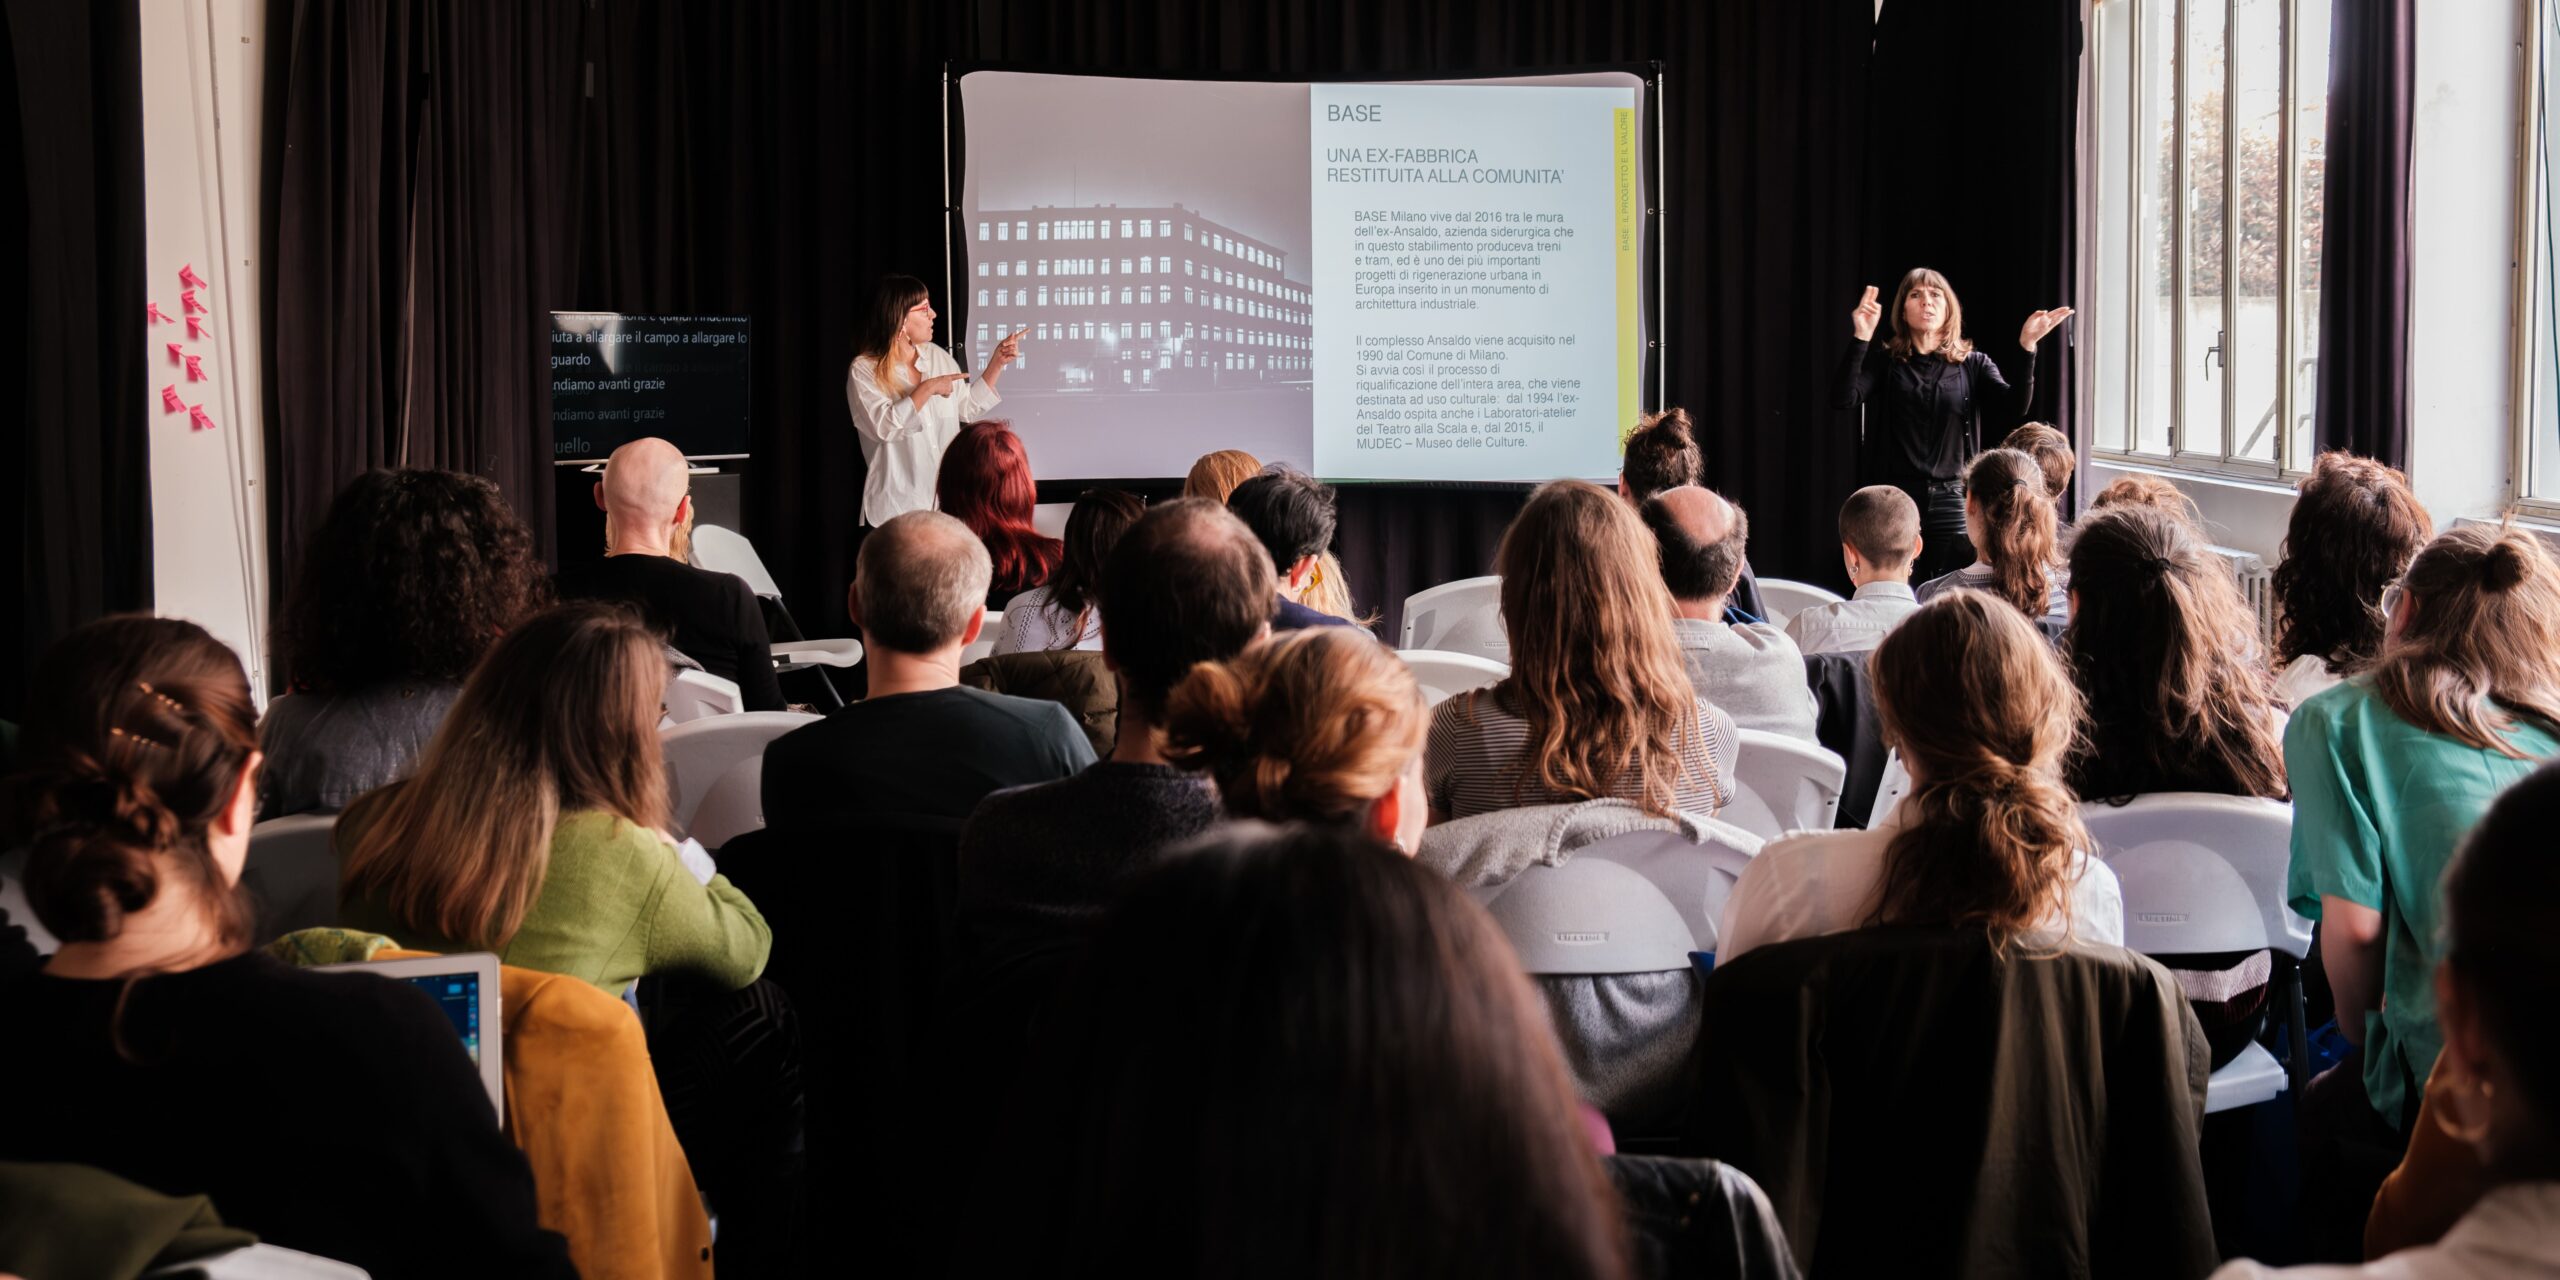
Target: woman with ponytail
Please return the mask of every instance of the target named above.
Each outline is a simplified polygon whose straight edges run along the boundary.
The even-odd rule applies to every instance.
[[[2382,1160],[2371,1181],[2336,1192],[2357,1214],[2404,1142],[2420,1083],[2445,1045],[2436,1010],[2433,974],[2443,955],[2441,880],[2457,844],[2500,791],[2560,752],[2560,569],[2533,534],[2512,527],[2464,526],[2437,536],[2383,594],[2386,633],[2372,668],[2310,699],[2294,712],[2284,737],[2285,759],[2295,801],[2289,893],[2294,911],[2321,922],[2320,953],[2335,999],[2339,1029],[2360,1050],[2305,1089],[2303,1125]],[[2322,1161],[2332,1171],[2349,1166],[2352,1156]]]
[[[2030,619],[2052,618],[2058,626],[2068,614],[2068,574],[2061,566],[2056,511],[2040,466],[2031,455],[2012,449],[1994,449],[1977,456],[1966,470],[1965,528],[1975,552],[1975,563],[1922,583],[1914,595],[1924,605],[1939,594],[1957,588],[1979,589],[2010,603]]]
[[[1310,628],[1276,637],[1227,661],[1194,667],[1168,699],[1165,754],[1171,763],[1209,774],[1228,817],[1351,827],[1412,854],[1427,820],[1421,753],[1430,715],[1412,672],[1393,651],[1347,628]]]
[[[1957,589],[1923,606],[1888,634],[1870,661],[1883,736],[1909,768],[1913,788],[1893,812],[1866,830],[1797,835],[1766,845],[1734,887],[1721,931],[1720,965],[1755,947],[1879,924],[1915,924],[1986,932],[2000,948],[2050,949],[2071,940],[2121,944],[2123,905],[2114,873],[2084,853],[2089,843],[2061,770],[2079,715],[2079,696],[2042,634],[2017,611],[1982,593]]]
[[[90,1165],[168,1196],[209,1196],[227,1225],[249,1229],[268,1242],[352,1263],[379,1277],[574,1276],[561,1239],[539,1228],[530,1169],[499,1129],[474,1065],[436,1002],[409,984],[363,974],[299,971],[252,950],[252,911],[238,884],[255,815],[258,754],[255,702],[233,653],[193,623],[128,615],[93,623],[60,640],[37,665],[18,769],[8,780],[0,844],[27,843],[26,894],[39,922],[62,944],[43,969],[0,988],[15,1052],[0,1054],[0,1160]]]

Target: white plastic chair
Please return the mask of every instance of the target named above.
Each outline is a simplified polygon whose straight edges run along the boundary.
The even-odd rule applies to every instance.
[[[0,853],[0,911],[5,911],[11,922],[23,928],[30,943],[40,955],[51,956],[59,947],[59,942],[38,921],[25,895],[23,879],[28,854],[24,848]]]
[[[1693,951],[1716,951],[1725,906],[1738,879],[1763,845],[1761,838],[1722,821],[1708,821],[1708,839],[1702,843],[1692,842],[1685,833],[1674,830],[1633,832],[1595,842],[1576,851],[1572,859],[1611,861],[1635,871],[1663,892],[1690,930]]]
[[[988,610],[978,639],[964,646],[960,656],[960,663],[963,667],[992,655],[1001,632],[1004,615],[1002,610]]]
[[[241,885],[252,893],[258,905],[259,942],[304,928],[336,924],[340,865],[332,842],[336,814],[308,813],[278,817],[254,824],[240,879]]]
[[[734,574],[745,580],[756,595],[777,601],[781,600],[781,590],[748,539],[736,531],[718,525],[696,524],[691,533],[691,558],[696,567]]]
[[[732,715],[743,713],[743,694],[735,681],[694,668],[679,669],[668,682],[664,695],[665,715],[661,722],[661,729],[708,717]]]
[[[1406,599],[1399,648],[1463,653],[1508,662],[1509,645],[1500,614],[1500,578],[1488,576],[1449,582],[1414,594]]]
[[[1716,817],[1765,840],[1777,838],[1791,831],[1827,831],[1833,827],[1847,767],[1840,756],[1824,748],[1782,735],[1760,730],[1742,729],[1734,763],[1734,797]]]
[[[2290,856],[2291,806],[2283,801],[2196,793],[2155,793],[2118,806],[2092,801],[2079,810],[2099,856],[2115,873],[2123,895],[2127,949],[2150,956],[2273,949],[2299,962],[2308,956],[2312,926],[2287,906],[2286,879]],[[2256,1042],[2209,1078],[2207,1112],[2260,1104],[2303,1082],[2305,1018],[2297,966],[2288,997],[2293,1064],[2290,1071]]]
[[[1784,579],[1761,578],[1756,581],[1767,615],[1763,621],[1783,629],[1796,613],[1817,605],[1842,602],[1845,598],[1827,589],[1807,583]]]
[[[762,754],[741,759],[715,781],[693,810],[686,832],[708,850],[717,850],[736,837],[765,827],[761,799]]]
[[[1561,865],[1534,865],[1500,885],[1475,892],[1505,934],[1526,971],[1533,975],[1655,973],[1687,967],[1696,940],[1682,913],[1655,884],[1633,868],[1611,859],[1587,857],[1581,852]]]
[[[716,785],[741,761],[760,757],[774,739],[821,718],[812,714],[764,710],[719,716],[679,724],[661,732],[662,757],[669,776],[671,821],[688,832],[696,811]]]
[[[1889,750],[1879,780],[1878,790],[1870,812],[1868,827],[1871,829],[1881,824],[1906,795],[1912,790],[1912,779],[1907,769],[1900,760],[1897,751]]]
[[[1419,683],[1429,705],[1436,706],[1456,694],[1493,685],[1508,676],[1510,669],[1505,663],[1471,654],[1432,650],[1402,649],[1399,654]]]

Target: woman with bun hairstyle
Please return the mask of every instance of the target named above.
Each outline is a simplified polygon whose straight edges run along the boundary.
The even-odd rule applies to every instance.
[[[2068,618],[2068,575],[2061,562],[2056,511],[2041,469],[2033,457],[2016,449],[1986,450],[1965,470],[1964,529],[1976,556],[1971,564],[1923,583],[1915,589],[1915,599],[1924,604],[1943,592],[1958,588],[1978,589],[2008,602],[2032,620],[2050,618],[2057,627]]]
[[[1914,576],[1925,580],[1963,567],[1966,485],[1961,476],[1965,463],[1985,438],[1984,427],[2002,431],[2023,417],[2033,399],[2035,356],[2039,342],[2073,313],[2069,306],[2031,313],[2021,325],[2015,349],[1979,350],[1964,335],[1962,307],[1944,275],[1920,266],[1904,275],[1892,298],[1888,336],[1876,343],[1876,327],[1887,316],[1875,286],[1867,286],[1852,314],[1853,337],[1836,368],[1835,408],[1863,408],[1860,483],[1903,487],[1922,512],[1925,546]]]
[[[2361,1050],[2306,1088],[2302,1114],[2306,1131],[2343,1104],[2322,1096],[2355,1097],[2370,1108],[2347,1133],[2393,1149],[2404,1141],[2421,1082],[2445,1045],[2435,1006],[2434,970],[2443,957],[2441,878],[2458,842],[2501,790],[2560,752],[2560,569],[2533,534],[2510,527],[2465,526],[2438,535],[2382,595],[2387,632],[2372,668],[2310,699],[2293,713],[2283,741],[2295,806],[2289,891],[2293,910],[2321,923],[2320,947],[2343,1035]]]
[[[1402,658],[1372,639],[1346,628],[1311,628],[1274,637],[1227,662],[1197,665],[1172,692],[1167,707],[1165,754],[1171,763],[1208,773],[1230,818],[1313,822],[1356,828],[1412,854],[1429,817],[1422,778],[1422,749],[1430,715],[1417,682]]]
[[[193,623],[129,615],[95,622],[60,640],[36,666],[18,770],[8,781],[0,843],[28,843],[25,892],[39,922],[62,943],[43,969],[0,986],[13,1052],[0,1053],[0,1160],[89,1165],[168,1196],[207,1195],[228,1225],[252,1230],[265,1241],[353,1264],[378,1277],[574,1276],[563,1241],[540,1229],[530,1168],[498,1127],[476,1069],[437,1003],[409,984],[366,974],[297,970],[252,949],[250,908],[238,884],[256,808],[257,724],[249,685],[233,653]]]

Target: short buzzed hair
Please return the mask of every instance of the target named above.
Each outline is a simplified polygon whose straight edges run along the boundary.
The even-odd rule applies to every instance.
[[[1899,569],[1910,561],[1913,543],[1920,535],[1920,516],[1916,503],[1900,488],[1889,485],[1874,485],[1857,490],[1843,506],[1838,517],[1839,540],[1856,551],[1861,559],[1880,570]]]
[[[1105,653],[1127,683],[1127,698],[1150,719],[1159,716],[1172,689],[1197,663],[1229,660],[1260,636],[1278,608],[1277,582],[1270,556],[1247,525],[1221,505],[1202,497],[1154,505],[1114,546],[1105,563],[1098,600]]]
[[[930,654],[955,642],[964,634],[974,611],[984,606],[992,578],[991,558],[983,543],[965,524],[950,515],[930,510],[910,512],[889,520],[865,539],[858,554],[856,584],[864,641],[903,654]]]

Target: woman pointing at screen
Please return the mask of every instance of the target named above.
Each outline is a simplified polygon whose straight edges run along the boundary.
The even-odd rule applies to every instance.
[[[1021,330],[999,340],[982,371],[973,379],[948,352],[930,340],[936,316],[923,281],[894,273],[882,279],[856,333],[855,356],[848,373],[847,398],[867,470],[859,523],[873,529],[899,514],[933,507],[935,482],[944,450],[962,426],[988,415],[1001,400],[996,384],[1003,371],[1019,356]]]
[[[1882,312],[1875,286],[1868,286],[1852,314],[1853,340],[1838,366],[1836,408],[1868,408],[1860,456],[1861,484],[1891,484],[1906,491],[1922,514],[1923,548],[1913,579],[1922,581],[1971,564],[1975,553],[1966,535],[1961,474],[1980,437],[1979,424],[1985,416],[2004,432],[2022,416],[2032,398],[2036,344],[2072,313],[2069,307],[2031,313],[2019,332],[2019,354],[2006,364],[1973,347],[1962,333],[1962,310],[1945,276],[1924,266],[1906,273],[1893,298],[1891,334],[1882,344],[1872,344]]]

